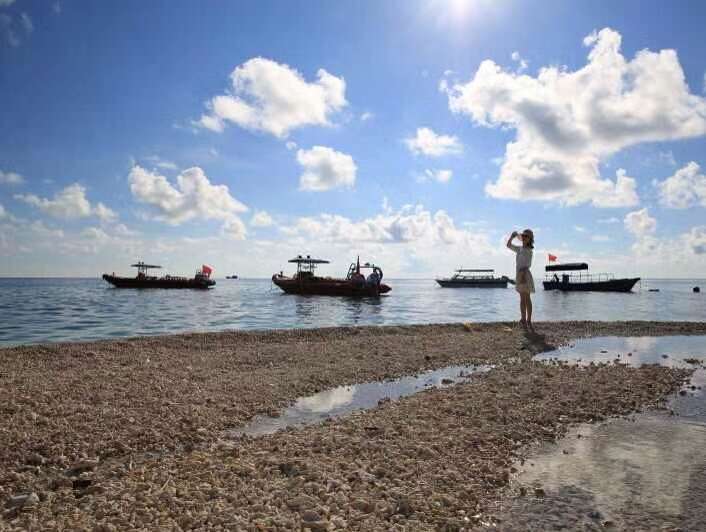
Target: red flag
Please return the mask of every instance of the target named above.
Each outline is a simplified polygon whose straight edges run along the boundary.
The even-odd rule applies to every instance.
[[[553,262],[557,261],[558,257],[554,255],[550,254],[548,254],[548,260],[549,262]]]
[[[213,271],[211,267],[207,265],[202,265],[202,273],[205,275],[210,276],[212,272]]]

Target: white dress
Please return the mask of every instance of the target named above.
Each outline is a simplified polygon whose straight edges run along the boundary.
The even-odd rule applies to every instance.
[[[530,270],[532,263],[532,259],[533,253],[532,248],[510,244],[508,247],[516,253],[516,283],[515,288],[517,292],[524,293],[534,293],[535,289],[533,277]],[[524,269],[524,279],[521,279],[520,271]]]

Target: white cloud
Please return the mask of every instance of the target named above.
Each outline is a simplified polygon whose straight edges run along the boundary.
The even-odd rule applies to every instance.
[[[583,233],[586,232],[586,228],[582,226],[575,225],[574,228],[575,231]]]
[[[13,196],[18,200],[22,201],[37,208],[44,213],[56,218],[67,219],[84,218],[94,215],[105,221],[111,221],[117,218],[116,214],[102,203],[98,203],[96,207],[92,207],[85,194],[86,189],[77,183],[75,183],[66,187],[54,195],[53,199],[41,198],[33,194],[20,194]]]
[[[92,209],[92,213],[102,221],[107,223],[115,221],[118,217],[117,213],[116,213],[101,202],[100,202]]]
[[[200,167],[195,167],[182,171],[176,179],[175,187],[163,176],[135,165],[128,175],[131,193],[140,202],[151,206],[158,212],[154,218],[175,226],[193,219],[211,219],[224,221],[224,230],[230,234],[243,235],[246,229],[236,214],[246,212],[248,208],[231,195],[227,185],[213,185]]]
[[[684,238],[690,251],[697,255],[706,255],[706,226],[700,226],[691,228],[690,232],[685,234]]]
[[[296,142],[292,141],[287,141],[285,144],[286,148],[291,151],[297,148],[298,146]]]
[[[265,58],[256,57],[235,68],[231,75],[232,93],[216,96],[208,102],[209,113],[203,115],[197,123],[202,127],[218,132],[223,131],[228,121],[248,130],[262,131],[280,138],[287,137],[290,131],[300,127],[313,125],[330,126],[330,116],[347,105],[345,94],[346,85],[344,79],[335,76],[322,69],[317,70],[317,81],[307,82],[299,72],[285,64],[281,64]]]
[[[27,13],[23,12],[20,16],[20,21],[26,33],[31,33],[34,29],[34,27],[31,19]]]
[[[441,183],[448,183],[452,177],[453,173],[452,170],[444,169],[426,169],[423,174],[422,174],[417,177],[417,181],[420,182],[435,181]]]
[[[1,219],[7,216],[7,213],[2,204],[0,204],[0,219]]]
[[[16,1],[14,0],[0,0],[0,7],[6,7],[11,5]]]
[[[439,135],[429,128],[425,127],[417,128],[416,136],[405,139],[404,142],[412,153],[416,155],[424,155],[430,157],[438,157],[448,155],[461,153],[463,147],[457,137],[445,135]]]
[[[347,243],[361,242],[376,243],[410,243],[424,240],[430,243],[459,244],[484,240],[478,234],[457,228],[449,215],[442,209],[433,214],[421,205],[406,205],[396,212],[389,208],[375,217],[354,221],[340,215],[322,214],[316,217],[303,217],[298,219],[294,225],[280,228],[287,235],[305,235],[308,239],[316,241]]]
[[[638,238],[647,236],[655,232],[657,224],[656,220],[650,216],[647,207],[640,210],[631,212],[626,215],[624,219],[624,224],[626,229]]]
[[[138,232],[130,229],[124,224],[117,224],[113,227],[113,231],[117,236],[124,237],[135,236],[139,234]]]
[[[272,217],[265,211],[256,211],[252,217],[250,221],[250,225],[254,227],[267,227],[273,225],[274,221]]]
[[[16,185],[24,183],[24,179],[21,175],[14,172],[4,172],[0,169],[0,184],[7,184]]]
[[[226,221],[223,226],[223,234],[232,238],[236,239],[241,240],[245,239],[247,232],[245,225],[239,217],[233,217]]]
[[[178,170],[178,166],[174,162],[167,160],[163,159],[157,155],[153,155],[144,158],[144,160],[149,162],[153,164],[158,168],[170,170]]]
[[[357,167],[353,159],[350,155],[322,146],[315,146],[308,150],[301,149],[297,151],[297,160],[304,170],[300,178],[300,190],[323,191],[339,187],[353,187],[356,179]]]
[[[518,71],[518,73],[522,72],[528,68],[528,62],[523,58],[521,56],[518,51],[514,51],[511,55],[512,60],[518,63],[517,73]]]
[[[596,223],[603,224],[608,224],[619,223],[620,219],[616,217],[611,217],[607,218],[598,219]]]
[[[591,235],[591,240],[595,242],[608,242],[612,240],[609,236],[605,235],[597,234],[593,234],[595,235]]]
[[[682,168],[676,171],[674,175],[661,182],[657,182],[657,186],[660,196],[660,203],[664,206],[676,209],[684,209],[695,205],[706,206],[706,177],[697,163],[692,161]]]
[[[658,161],[665,163],[671,166],[676,166],[677,164],[676,160],[672,151],[668,150],[666,151],[662,151],[658,152],[657,157]]]
[[[57,15],[61,13],[62,9],[61,3],[57,1],[57,2],[54,3],[52,7],[53,10]]]
[[[13,27],[13,19],[11,16],[4,13],[0,13],[0,39],[6,42],[9,46],[13,47],[17,47],[22,43],[14,28]]]
[[[367,112],[363,112],[360,116],[360,120],[364,122],[365,122],[374,118],[374,113],[365,111]]]
[[[448,95],[450,111],[467,115],[479,126],[516,129],[516,138],[506,146],[505,159],[497,181],[486,184],[486,192],[493,197],[526,200],[556,201],[568,205],[590,202],[605,207],[632,206],[637,204],[634,179],[618,174],[616,181],[601,177],[599,168],[602,161],[622,149],[642,142],[663,141],[700,136],[706,133],[706,99],[690,92],[675,50],[654,51],[642,50],[631,60],[626,60],[620,52],[621,36],[617,31],[606,28],[585,38],[585,44],[592,47],[586,66],[576,71],[555,67],[542,67],[536,77],[505,70],[490,60],[483,61],[470,82],[441,87]]]

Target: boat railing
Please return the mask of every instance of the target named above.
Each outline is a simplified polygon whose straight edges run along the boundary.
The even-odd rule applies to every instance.
[[[581,272],[568,274],[548,273],[545,276],[545,280],[550,281],[563,282],[576,283],[599,282],[603,282],[613,280],[615,277],[613,273],[585,273]]]

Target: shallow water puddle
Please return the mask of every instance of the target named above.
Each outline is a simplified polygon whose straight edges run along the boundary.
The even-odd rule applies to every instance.
[[[231,437],[242,435],[259,436],[273,433],[286,428],[319,423],[330,417],[342,417],[355,411],[369,409],[378,406],[379,401],[392,400],[412,395],[427,389],[451,386],[466,381],[471,375],[490,370],[490,366],[449,366],[440,369],[424,372],[417,375],[385,381],[380,381],[333,388],[310,396],[300,398],[290,407],[283,411],[279,417],[256,416],[251,422],[239,429],[228,432]]]
[[[706,371],[697,361],[706,362],[706,336],[673,336],[669,337],[606,337],[581,340],[572,345],[537,357],[542,360],[556,359],[584,364],[613,361],[635,365],[656,363],[667,366],[697,368],[690,382],[676,395],[670,399],[667,406],[675,415],[665,412],[647,413],[596,425],[585,424],[577,427],[556,444],[546,446],[523,464],[517,481],[528,488],[529,496],[514,498],[503,512],[502,519],[526,530],[577,528],[591,530],[614,527],[618,529],[672,529],[698,530],[706,521],[706,415]],[[534,487],[544,491],[535,494]]]

